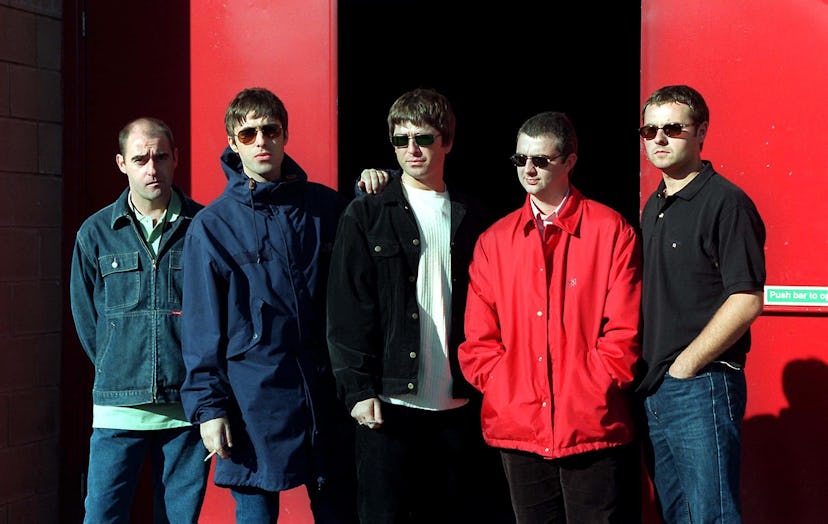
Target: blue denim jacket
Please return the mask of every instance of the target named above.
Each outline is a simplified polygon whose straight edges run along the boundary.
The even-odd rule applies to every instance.
[[[129,212],[128,189],[113,203],[86,219],[77,233],[73,254],[70,283],[71,308],[78,336],[85,351],[94,364],[95,372],[92,397],[95,405],[128,406],[152,403],[178,402],[185,372],[181,351],[181,309],[182,257],[184,236],[193,216],[203,207],[174,188],[183,205],[178,219],[165,224],[156,258],[147,246],[137,223]]]

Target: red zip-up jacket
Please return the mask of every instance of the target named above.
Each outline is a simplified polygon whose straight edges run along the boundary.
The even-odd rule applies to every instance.
[[[641,252],[636,232],[617,211],[585,197],[573,186],[566,201],[542,243],[528,195],[523,207],[499,220],[479,237],[470,268],[470,281],[465,316],[465,340],[459,347],[460,366],[466,378],[483,393],[481,420],[485,441],[493,447],[522,450],[554,458],[622,445],[633,440],[633,426],[629,390],[640,354]]]

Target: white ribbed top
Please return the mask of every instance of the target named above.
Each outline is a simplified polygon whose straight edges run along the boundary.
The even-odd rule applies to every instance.
[[[431,410],[442,410],[456,408],[466,403],[467,399],[454,399],[451,394],[452,380],[448,358],[449,322],[451,315],[451,295],[450,202],[448,192],[438,192],[418,189],[403,185],[403,189],[416,218],[420,234],[420,245],[421,251],[418,270],[417,287],[420,327],[420,351],[419,386],[417,394],[408,394],[382,398],[390,403]]]

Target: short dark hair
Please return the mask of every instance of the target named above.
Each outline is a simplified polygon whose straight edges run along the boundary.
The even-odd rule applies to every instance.
[[[227,137],[234,137],[234,127],[246,121],[248,115],[252,112],[254,118],[274,118],[280,122],[284,131],[288,131],[288,115],[285,105],[275,94],[266,88],[254,87],[244,89],[235,96],[228,106],[225,115],[225,124]]]
[[[567,157],[571,154],[577,154],[578,148],[578,141],[576,132],[574,126],[566,114],[561,112],[550,111],[537,114],[531,117],[523,123],[518,132],[518,136],[522,134],[532,137],[550,137],[556,139],[559,152],[563,157]]]
[[[678,103],[689,106],[691,112],[691,116],[693,123],[698,124],[709,122],[709,109],[704,99],[700,93],[694,89],[686,85],[669,85],[661,88],[652,93],[642,106],[641,116],[643,122],[644,114],[648,106],[653,105],[662,105],[670,103]]]
[[[387,119],[389,135],[393,134],[395,126],[407,122],[417,125],[427,124],[433,127],[440,133],[443,145],[451,144],[454,138],[456,125],[456,119],[450,103],[445,96],[433,89],[427,88],[417,88],[401,95],[392,105],[389,111]]]
[[[125,155],[126,142],[134,128],[141,127],[147,130],[150,135],[155,136],[165,136],[169,142],[170,148],[174,151],[176,147],[172,132],[167,124],[158,118],[150,117],[141,117],[127,123],[121,130],[118,137],[120,154]]]

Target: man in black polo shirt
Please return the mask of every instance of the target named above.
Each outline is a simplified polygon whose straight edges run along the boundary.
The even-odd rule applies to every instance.
[[[710,162],[700,158],[709,123],[709,112],[703,97],[689,86],[673,85],[656,90],[643,105],[641,134],[649,161],[662,171],[663,179],[646,203],[641,219],[644,253],[644,270],[642,302],[644,375],[638,390],[644,394],[654,485],[664,522],[709,522],[740,523],[739,484],[741,445],[740,428],[746,405],[746,383],[743,370],[750,345],[749,327],[762,311],[765,276],[764,246],[766,229],[753,202],[741,189],[716,172]]]

